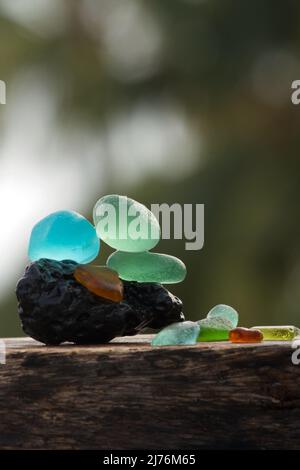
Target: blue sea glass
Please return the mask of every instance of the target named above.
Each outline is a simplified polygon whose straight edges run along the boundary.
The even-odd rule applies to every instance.
[[[98,255],[100,248],[100,242],[94,227],[88,220],[78,213],[71,211],[59,211],[49,215],[38,222],[33,228],[30,239],[28,254],[31,261],[35,261],[44,258],[52,259],[57,261],[66,260],[72,260],[81,264],[85,264],[94,260]]]
[[[162,346],[185,345],[191,345],[196,344],[197,340],[200,330],[200,325],[196,322],[188,321],[183,322],[175,323],[168,326],[163,329],[153,338],[152,342],[152,346]]]

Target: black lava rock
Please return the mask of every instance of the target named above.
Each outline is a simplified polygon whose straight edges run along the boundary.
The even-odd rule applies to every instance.
[[[75,280],[73,273],[78,263],[68,260],[60,262],[47,259],[42,259],[29,265],[26,269],[23,277],[19,280],[16,290],[18,301],[18,310],[24,332],[35,339],[50,345],[59,344],[67,341],[79,344],[105,343],[117,336],[132,335],[136,334],[146,327],[156,329],[161,328],[175,322],[183,321],[182,302],[161,285],[150,283],[124,282],[124,300],[119,303],[112,302],[96,296]]]

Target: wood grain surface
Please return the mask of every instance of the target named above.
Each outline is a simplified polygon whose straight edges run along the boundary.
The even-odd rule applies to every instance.
[[[0,449],[226,449],[235,448],[284,449],[300,449],[300,366],[293,365],[291,359],[293,351],[291,342],[266,342],[261,344],[235,345],[227,342],[203,343],[193,346],[152,348],[150,344],[151,335],[140,335],[135,337],[121,338],[105,345],[89,346],[64,345],[57,347],[46,347],[28,338],[6,339],[6,364],[0,364]]]

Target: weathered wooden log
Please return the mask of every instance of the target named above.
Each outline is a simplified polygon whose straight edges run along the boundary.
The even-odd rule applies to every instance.
[[[300,367],[292,364],[291,357],[293,350],[290,343],[271,342],[251,345],[235,345],[228,343],[202,343],[197,346],[153,348],[149,345],[150,335],[122,338],[109,344],[98,346],[73,346],[45,347],[30,339],[5,340],[7,350],[6,364],[0,366],[0,449],[215,449],[219,448],[300,449]]]

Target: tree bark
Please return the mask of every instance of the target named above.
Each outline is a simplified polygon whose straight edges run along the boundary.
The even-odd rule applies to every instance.
[[[46,347],[28,338],[6,339],[6,365],[0,365],[0,449],[228,449],[232,448],[275,449],[300,449],[300,367],[292,364],[291,357],[294,350],[289,342],[267,342],[260,344],[235,345],[228,342],[212,343],[200,343],[194,346],[152,348],[149,343],[151,335],[141,335],[136,337],[122,338],[106,345],[88,346],[65,345],[57,347]]]

